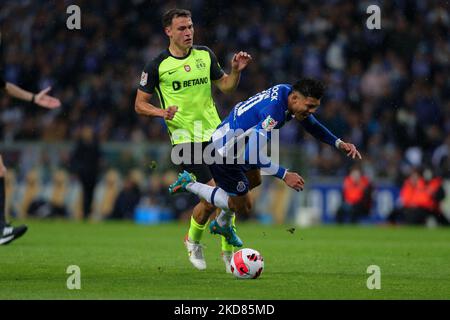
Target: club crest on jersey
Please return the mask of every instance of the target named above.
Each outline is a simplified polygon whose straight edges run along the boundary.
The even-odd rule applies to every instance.
[[[186,72],[190,72],[191,71],[191,67],[188,65],[184,65],[184,68]]]
[[[196,59],[196,65],[197,69],[198,69],[202,70],[206,68],[206,66],[205,62],[201,59]]]
[[[265,120],[264,120],[262,124],[262,128],[267,131],[272,131],[270,130],[274,129],[278,122],[273,119],[269,114]]]
[[[244,191],[246,187],[244,182],[243,181],[239,181],[236,189],[237,189],[238,192],[242,192]]]
[[[140,84],[141,86],[145,86],[147,84],[148,78],[148,73],[144,72],[142,72],[141,77]]]

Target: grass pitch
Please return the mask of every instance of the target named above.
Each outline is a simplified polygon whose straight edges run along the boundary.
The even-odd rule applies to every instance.
[[[62,221],[28,221],[29,231],[24,237],[7,246],[0,246],[0,299],[354,299],[450,299],[450,229],[433,229],[400,227],[394,228],[371,226],[347,227],[325,226],[287,231],[293,226],[267,226],[250,223],[238,223],[238,231],[244,242],[244,246],[260,251],[265,261],[265,270],[258,280],[238,280],[226,273],[220,255],[220,244],[219,237],[204,233],[205,253],[208,266],[206,271],[196,271],[189,262],[182,240],[187,230],[187,224],[177,223],[153,226],[142,226],[129,223],[77,223]],[[78,265],[81,270],[81,290],[68,290],[66,284],[69,275],[66,271],[69,265]],[[378,265],[381,271],[381,290],[369,290],[366,285],[369,275],[366,268],[371,265]]]

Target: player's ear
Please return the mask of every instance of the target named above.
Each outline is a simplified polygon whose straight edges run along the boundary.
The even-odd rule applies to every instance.
[[[295,92],[295,95],[294,93],[293,98],[295,102],[300,101],[302,100],[303,96],[304,95],[299,94],[301,93]]]
[[[169,37],[171,36],[171,30],[170,25],[169,27],[165,27],[164,30],[165,34]]]

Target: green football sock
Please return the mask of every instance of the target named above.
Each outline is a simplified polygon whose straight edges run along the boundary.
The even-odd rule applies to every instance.
[[[221,236],[222,247],[222,251],[225,252],[231,252],[232,254],[233,250],[233,246],[229,244],[228,243],[225,238],[226,237]]]
[[[201,239],[204,231],[206,229],[207,223],[203,225],[201,225],[195,221],[195,220],[191,215],[191,221],[188,236],[189,240],[195,242],[200,242]]]

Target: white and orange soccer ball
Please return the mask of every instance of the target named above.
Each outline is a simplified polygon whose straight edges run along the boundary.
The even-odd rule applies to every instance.
[[[255,250],[248,248],[244,248],[234,253],[231,262],[231,270],[233,275],[240,279],[254,279],[258,278],[261,274],[264,268],[264,262],[263,258],[259,252]]]

